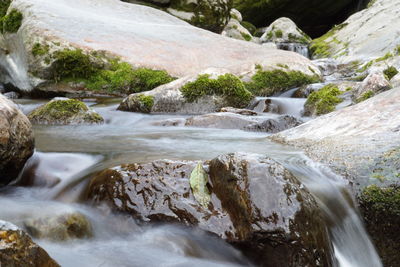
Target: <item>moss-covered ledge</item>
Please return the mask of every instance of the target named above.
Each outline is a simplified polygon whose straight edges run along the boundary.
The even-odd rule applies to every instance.
[[[148,91],[163,84],[168,83],[176,79],[163,70],[155,70],[147,68],[134,68],[128,63],[122,61],[118,58],[109,57],[104,53],[96,51],[88,52],[81,49],[59,47],[58,44],[51,44],[43,42],[36,42],[32,44],[31,52],[33,60],[41,62],[45,66],[44,70],[33,71],[33,75],[41,79],[48,81],[47,84],[54,84],[58,85],[67,84],[85,91],[102,94],[121,95],[126,95],[139,92]]]
[[[321,78],[317,75],[308,75],[300,71],[289,70],[287,66],[283,65],[282,64],[281,69],[270,70],[264,71],[261,66],[257,66],[257,70],[256,75],[252,76],[251,81],[245,83],[246,88],[255,95],[260,96],[271,96],[277,93],[283,92],[290,89],[304,85],[320,82]]]

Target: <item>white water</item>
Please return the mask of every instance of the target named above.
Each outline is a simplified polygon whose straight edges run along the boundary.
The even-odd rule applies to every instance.
[[[57,243],[46,240],[36,240],[56,260],[63,266],[249,266],[248,261],[236,250],[224,242],[199,231],[172,225],[156,226],[140,226],[124,215],[111,215],[106,207],[92,208],[77,202],[91,173],[123,163],[146,162],[160,158],[197,160],[202,159],[210,159],[220,154],[240,151],[265,154],[280,162],[305,184],[317,199],[328,221],[336,258],[340,267],[380,267],[381,263],[357,214],[348,198],[344,180],[323,167],[306,158],[303,153],[267,140],[267,134],[230,130],[153,126],[152,121],[174,117],[169,115],[148,115],[115,111],[116,106],[113,100],[99,104],[90,103],[106,120],[106,125],[90,126],[35,126],[36,146],[38,151],[24,171],[29,171],[29,166],[36,165],[32,170],[36,179],[57,177],[60,181],[54,188],[6,188],[0,191],[0,218],[23,227],[26,218],[35,218],[65,212],[78,211],[88,217],[93,227],[94,237],[90,239]],[[286,111],[294,114],[299,105],[294,99],[270,98],[284,106]],[[23,110],[27,112],[38,105],[37,101],[26,101],[21,101]]]
[[[0,57],[0,74],[2,74],[2,81],[6,83],[10,83],[21,90],[26,91],[30,91],[32,87],[28,73],[27,68],[27,61],[25,55],[25,50],[24,45],[22,41],[17,34],[8,34],[7,38],[5,41],[0,34],[0,38]]]
[[[302,44],[298,43],[277,43],[277,48],[283,50],[295,52],[307,58],[310,58],[309,50],[307,45]]]

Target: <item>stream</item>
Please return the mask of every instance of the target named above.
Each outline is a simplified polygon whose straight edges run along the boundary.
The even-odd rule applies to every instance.
[[[132,219],[126,216],[113,214],[105,207],[96,208],[80,203],[80,197],[91,175],[98,171],[124,163],[147,162],[158,159],[185,160],[211,159],[221,154],[241,151],[268,155],[288,168],[311,192],[317,200],[329,224],[330,232],[338,267],[372,267],[383,266],[365,230],[347,190],[345,181],[325,167],[310,160],[301,151],[269,141],[267,133],[249,132],[238,130],[202,128],[154,126],[153,122],[179,117],[175,115],[150,115],[116,111],[120,99],[90,99],[84,101],[104,117],[106,123],[102,125],[82,126],[34,126],[36,142],[36,152],[28,162],[22,175],[33,175],[35,182],[41,183],[41,187],[8,187],[0,190],[0,219],[9,221],[23,228],[24,220],[73,211],[78,211],[88,217],[93,227],[94,237],[87,239],[59,243],[41,239],[34,240],[40,245],[62,266],[243,266],[251,266],[250,262],[237,250],[223,241],[198,230],[174,225],[139,225]],[[284,114],[300,115],[299,108],[303,105],[305,100],[280,97],[275,97],[270,99]],[[24,113],[28,113],[47,101],[39,100],[21,99],[16,101]],[[55,186],[50,188],[54,180],[60,181]]]

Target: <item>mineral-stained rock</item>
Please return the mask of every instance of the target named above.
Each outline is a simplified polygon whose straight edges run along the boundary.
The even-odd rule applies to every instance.
[[[33,242],[31,238],[25,233],[13,224],[4,221],[0,221],[0,260],[1,266],[8,267],[12,267],[16,266],[21,267],[34,267],[38,266],[49,267],[58,267],[59,265],[48,255],[46,251]]]

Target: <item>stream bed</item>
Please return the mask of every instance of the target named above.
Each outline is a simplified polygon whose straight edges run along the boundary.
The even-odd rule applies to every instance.
[[[29,173],[45,184],[57,180],[57,184],[52,187],[10,187],[0,190],[0,218],[22,227],[26,219],[72,211],[78,211],[88,217],[93,227],[93,238],[60,243],[42,239],[34,240],[40,245],[62,266],[241,266],[251,266],[250,262],[237,250],[223,241],[196,229],[173,225],[139,225],[132,219],[124,215],[114,215],[105,207],[93,207],[80,203],[80,198],[91,175],[103,169],[126,163],[143,163],[159,159],[184,160],[206,160],[225,153],[240,152],[264,154],[281,163],[295,175],[311,192],[317,200],[327,219],[338,266],[373,267],[382,265],[378,256],[348,195],[345,181],[325,167],[311,161],[300,151],[269,141],[267,133],[250,132],[239,130],[203,128],[154,126],[153,122],[184,116],[168,115],[148,115],[135,113],[115,111],[120,99],[86,100],[86,103],[105,118],[105,125],[77,126],[34,126],[36,142],[36,152],[27,164],[26,169],[34,165],[35,174]],[[25,114],[47,101],[22,99],[17,101]],[[290,100],[273,98],[274,102],[290,105]],[[290,108],[282,108],[294,116],[300,113]],[[293,100],[302,105],[301,100]]]

